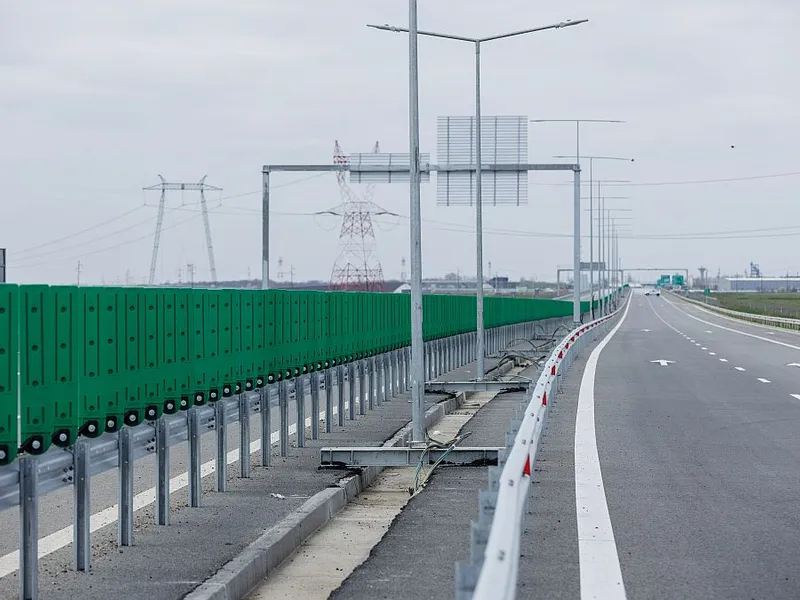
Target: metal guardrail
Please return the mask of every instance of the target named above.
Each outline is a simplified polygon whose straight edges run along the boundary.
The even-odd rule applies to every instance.
[[[557,345],[546,362],[537,381],[529,386],[516,418],[512,420],[506,439],[506,450],[499,453],[499,466],[489,468],[489,488],[479,492],[479,520],[472,523],[471,538],[471,560],[456,564],[456,600],[513,600],[516,596],[521,534],[530,499],[529,490],[541,436],[547,420],[549,404],[558,394],[560,380],[570,369],[578,352],[605,331],[620,311],[616,312],[574,329]]]
[[[778,317],[748,313],[715,306],[691,298],[687,295],[675,294],[674,295],[690,303],[695,304],[713,312],[731,317],[740,320],[764,325],[800,331],[800,319],[795,319],[783,317]]]
[[[94,438],[79,438],[75,444],[66,448],[53,447],[40,456],[22,455],[14,463],[0,468],[0,511],[19,506],[20,510],[20,599],[32,600],[38,597],[38,504],[40,496],[72,486],[74,493],[73,532],[74,567],[79,571],[88,570],[91,560],[90,515],[90,484],[93,476],[118,468],[118,546],[133,545],[134,487],[133,480],[135,461],[154,454],[157,463],[155,515],[157,525],[169,525],[170,473],[169,449],[177,444],[188,443],[189,507],[199,507],[201,502],[200,439],[204,433],[216,432],[216,490],[227,491],[228,457],[228,428],[238,421],[240,439],[239,460],[240,476],[247,479],[251,473],[251,416],[258,415],[261,427],[261,466],[271,467],[273,408],[278,408],[280,456],[287,457],[290,435],[296,438],[297,447],[304,448],[309,420],[312,440],[320,436],[321,402],[324,394],[325,432],[332,432],[334,413],[339,427],[410,388],[410,348],[406,347],[376,356],[273,384],[182,412]],[[426,376],[431,379],[475,360],[475,332],[426,342],[424,347]],[[538,327],[548,323],[555,330],[565,319],[555,318],[487,329],[487,352],[499,351],[508,340],[516,339],[532,322]],[[291,432],[289,424],[289,404],[295,398],[296,422],[307,424]],[[311,397],[311,418],[306,418],[306,395]]]

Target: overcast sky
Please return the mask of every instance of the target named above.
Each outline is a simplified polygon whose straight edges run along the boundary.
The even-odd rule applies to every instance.
[[[8,247],[9,277],[18,282],[74,283],[79,259],[84,283],[141,282],[149,272],[159,193],[141,191],[163,174],[169,181],[206,181],[224,190],[208,194],[217,267],[221,280],[260,274],[260,192],[262,163],[330,163],[335,138],[347,152],[368,152],[378,139],[384,152],[408,152],[407,36],[366,29],[366,22],[408,25],[406,0],[117,0],[41,0],[17,2],[0,3],[0,246]],[[594,178],[631,180],[634,186],[606,187],[609,207],[632,208],[621,247],[625,265],[743,272],[750,260],[760,264],[765,275],[800,271],[800,225],[798,140],[800,84],[796,78],[800,5],[790,0],[565,1],[548,3],[525,0],[419,0],[419,27],[477,37],[580,17],[589,24],[496,42],[483,47],[483,115],[525,115],[532,119],[622,119],[624,125],[584,124],[581,138],[582,154],[636,158],[635,163],[595,161]],[[554,279],[556,267],[571,264],[572,197],[566,174],[532,174],[528,206],[486,208],[485,256],[494,273]],[[338,205],[340,198],[335,175],[276,174],[273,178],[272,275],[277,278],[279,255],[297,279],[328,279],[338,250],[338,219],[304,215]],[[436,154],[436,117],[474,113],[473,50],[464,43],[420,39],[421,150]],[[437,208],[434,183],[423,186],[425,276],[475,272],[473,214],[469,208]],[[209,276],[197,193],[169,194],[157,279],[173,280],[193,262],[198,280]],[[382,217],[376,225],[378,248],[386,278],[398,277],[409,247],[407,219]],[[553,155],[575,153],[574,124],[530,124],[530,162],[554,162]],[[387,210],[408,216],[408,186],[378,186],[374,200]],[[784,176],[705,184],[647,185],[772,175]]]

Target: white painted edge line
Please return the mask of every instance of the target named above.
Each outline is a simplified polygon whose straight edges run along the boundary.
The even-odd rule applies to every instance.
[[[746,369],[742,367],[737,366],[735,367],[734,367],[737,371],[744,372],[746,371]]]
[[[42,558],[73,543],[73,524],[65,527],[39,539],[38,546],[38,557]],[[93,533],[106,526],[116,523],[118,519],[119,505],[115,504],[90,516],[90,532]],[[0,579],[19,571],[19,549],[0,557]],[[133,512],[138,511],[154,503],[156,498],[156,488],[152,487],[135,495],[133,499]],[[169,485],[171,494],[189,486],[188,470],[170,479]],[[201,480],[215,472],[216,458],[200,465]],[[228,465],[238,462],[240,457],[240,450],[237,448],[228,452],[226,460]],[[261,450],[261,437],[250,443],[251,455]],[[272,445],[276,444],[280,439],[280,434],[277,430],[270,435]],[[289,424],[289,435],[297,433],[297,424]],[[307,428],[311,426],[311,417],[307,417],[305,421]],[[338,415],[338,406],[333,406],[333,413]],[[326,410],[319,413],[321,419],[324,419]]]
[[[690,318],[710,326],[752,338],[800,351],[800,346],[798,346],[777,340],[771,339],[721,325],[699,318],[685,311],[669,300],[665,299],[667,303],[679,312]]]
[[[625,599],[626,596],[617,549],[605,493],[598,451],[595,424],[595,401],[594,392],[596,371],[600,354],[624,322],[630,308],[629,302],[625,312],[618,323],[595,348],[588,359],[581,382],[577,408],[574,452],[577,525],[579,549],[580,595],[582,600],[601,598],[605,600]]]
[[[766,384],[771,383],[771,381],[767,379],[763,378],[757,378],[758,381]]]

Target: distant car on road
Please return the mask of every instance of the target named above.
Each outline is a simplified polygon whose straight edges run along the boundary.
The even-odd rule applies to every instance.
[[[648,296],[654,295],[656,296],[660,296],[660,290],[656,288],[657,289],[648,289],[645,291],[645,295]]]

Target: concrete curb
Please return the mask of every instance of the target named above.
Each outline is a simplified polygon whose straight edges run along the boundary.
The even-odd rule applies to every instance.
[[[183,598],[187,600],[241,600],[262,580],[366,488],[370,487],[383,468],[369,467],[360,472],[346,477],[339,481],[337,486],[328,488],[316,494],[295,511],[266,532],[197,588]],[[430,428],[446,415],[458,409],[463,403],[466,395],[461,394],[438,403],[427,410],[425,416],[426,427]],[[410,424],[402,428],[384,446],[404,446],[412,434]],[[495,372],[504,372],[503,366]]]

